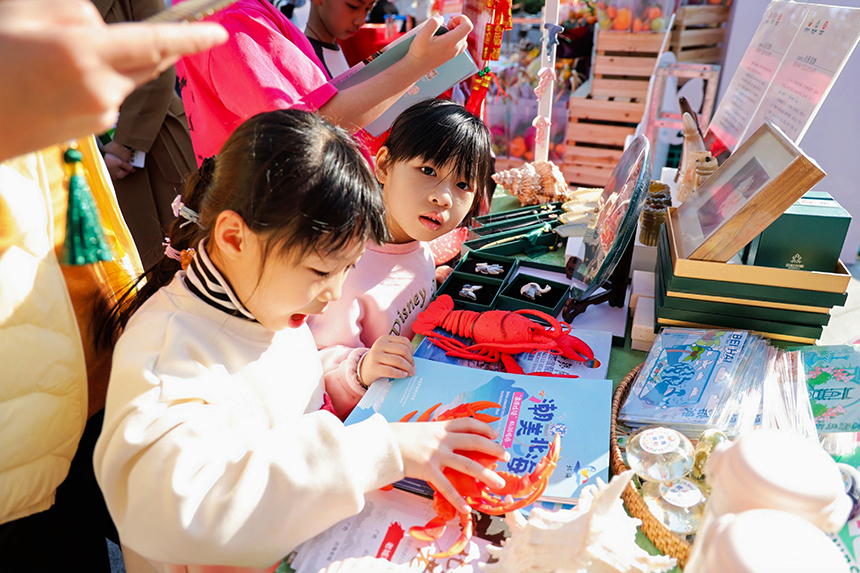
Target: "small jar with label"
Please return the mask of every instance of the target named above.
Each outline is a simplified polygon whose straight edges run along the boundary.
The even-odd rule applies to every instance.
[[[689,439],[673,429],[659,426],[646,426],[632,434],[628,440],[626,447],[627,463],[642,479],[661,482],[676,480],[685,476],[690,470],[693,464],[692,452],[693,447]]]
[[[849,515],[849,520],[855,518],[860,514],[860,472],[854,467],[850,465],[842,463],[837,463],[837,467],[839,468],[846,494],[852,499],[852,509]]]
[[[662,482],[651,481],[645,482],[641,489],[641,495],[651,513],[673,532],[683,536],[695,533],[698,529],[703,519],[707,498],[703,490],[693,481],[683,478],[672,481]]]

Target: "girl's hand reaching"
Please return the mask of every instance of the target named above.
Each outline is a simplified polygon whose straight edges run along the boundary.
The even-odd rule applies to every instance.
[[[463,418],[444,422],[394,423],[390,424],[402,456],[405,476],[426,480],[460,512],[470,512],[469,506],[444,474],[443,469],[448,468],[459,471],[497,488],[504,486],[502,478],[476,461],[464,456],[461,452],[476,451],[486,453],[507,462],[509,455],[501,445],[493,441],[498,433],[486,423],[470,418]]]
[[[396,379],[414,375],[415,371],[412,343],[406,338],[401,336],[387,335],[377,339],[361,361],[359,373],[359,378],[362,383],[368,386],[380,378],[391,378]]]
[[[410,46],[407,56],[415,59],[415,65],[419,66],[425,73],[440,66],[461,53],[466,49],[468,35],[474,27],[467,16],[459,15],[454,17],[449,21],[448,32],[439,36],[433,36],[443,22],[443,18],[439,15],[433,15],[417,34]]]
[[[441,265],[435,268],[435,277],[437,284],[441,286],[447,279],[450,276],[454,269],[447,265]]]

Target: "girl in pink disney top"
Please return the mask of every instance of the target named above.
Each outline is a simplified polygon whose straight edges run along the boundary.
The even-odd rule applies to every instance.
[[[241,125],[229,138],[215,161],[206,161],[197,176],[192,176],[178,210],[184,219],[174,223],[165,257],[148,273],[146,285],[125,297],[106,333],[122,332],[116,345],[102,433],[95,449],[94,470],[126,551],[126,563],[144,564],[160,571],[204,571],[210,566],[271,569],[298,544],[362,509],[365,493],[407,476],[428,480],[463,512],[469,509],[442,472],[446,466],[501,486],[501,477],[455,452],[473,450],[504,457],[492,427],[472,419],[420,424],[390,424],[378,415],[347,428],[325,408],[323,369],[306,319],[338,300],[344,281],[370,241],[385,240],[383,205],[377,184],[355,144],[344,131],[305,111],[284,110],[258,114]],[[190,246],[196,249],[184,271],[179,260],[188,260]]]
[[[436,288],[437,276],[428,242],[449,232],[475,215],[481,203],[490,173],[490,134],[484,123],[461,105],[448,100],[427,100],[411,106],[397,118],[385,143],[376,155],[376,176],[383,186],[389,241],[368,243],[366,253],[344,285],[342,297],[309,323],[321,352],[327,389],[338,415],[344,418],[352,410],[372,382],[380,378],[400,378],[414,373],[411,339],[414,319],[429,303]]]

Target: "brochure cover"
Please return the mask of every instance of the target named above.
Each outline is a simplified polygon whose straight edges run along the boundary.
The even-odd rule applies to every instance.
[[[860,432],[860,353],[856,347],[851,345],[835,345],[833,346],[805,347],[800,348],[812,411],[816,426],[819,432],[829,433],[836,432]]]
[[[452,545],[460,535],[459,521],[451,521],[441,539],[431,543],[417,540],[407,533],[411,526],[422,526],[435,516],[431,500],[395,490],[385,492],[377,491],[366,494],[365,506],[359,514],[340,522],[298,547],[281,565],[277,571],[301,573],[317,573],[337,561],[368,556],[384,559],[401,566],[397,571],[445,571],[463,573],[478,571],[477,562],[486,562],[489,556],[486,547],[489,542],[476,536],[472,537],[470,542],[463,554],[437,560],[429,556]]]
[[[426,74],[374,121],[364,129],[376,138],[390,128],[393,122],[399,114],[415,103],[438,96],[456,84],[477,73],[478,69],[468,52],[464,51],[444,64]],[[422,26],[418,26],[386,47],[332,80],[333,84],[340,90],[346,89],[371,78],[401,59],[406,55],[415,35]]]
[[[613,387],[610,380],[565,378],[506,374],[415,358],[416,376],[394,380],[381,380],[374,383],[345,422],[348,426],[366,419],[377,412],[390,421],[398,421],[413,412],[412,420],[416,420],[422,413],[438,404],[436,415],[467,402],[489,401],[501,405],[482,412],[501,418],[491,424],[499,433],[499,440],[512,456],[507,463],[499,462],[496,470],[523,475],[531,472],[547,452],[555,434],[559,433],[561,440],[560,459],[541,500],[555,502],[571,502],[577,500],[583,485],[596,483],[597,477],[608,482],[608,460],[611,400]]]
[[[540,351],[531,353],[525,352],[514,355],[516,361],[525,373],[546,372],[562,375],[575,375],[582,378],[606,379],[612,342],[612,333],[607,331],[576,330],[570,333],[584,342],[592,349],[596,361],[587,363],[579,362],[562,356]],[[426,336],[414,351],[414,356],[449,364],[500,372],[505,372],[501,364],[463,358],[447,356],[445,350],[432,343]],[[470,339],[459,337],[441,329],[435,329],[438,333],[471,345]]]
[[[619,420],[632,427],[654,424],[668,425],[686,434],[698,435],[722,400],[744,353],[749,333],[745,331],[729,331],[667,328],[658,335],[619,415]]]

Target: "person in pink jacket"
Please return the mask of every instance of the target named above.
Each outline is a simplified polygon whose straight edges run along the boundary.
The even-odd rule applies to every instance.
[[[366,252],[346,281],[341,298],[309,322],[323,361],[327,391],[339,416],[345,418],[358,402],[371,383],[380,378],[400,378],[414,373],[411,339],[413,319],[431,302],[437,281],[437,274],[428,243],[456,228],[476,214],[483,197],[490,170],[490,134],[483,122],[454,101],[430,99],[413,105],[397,118],[385,143],[376,156],[376,177],[382,183],[389,240],[384,244],[368,244]]]
[[[318,112],[330,122],[354,133],[375,119],[424,75],[462,52],[473,24],[464,16],[453,17],[448,23],[449,33],[433,37],[443,18],[436,17],[417,33],[406,56],[373,78],[339,92],[329,81],[307,37],[275,7],[265,0],[238,0],[235,4],[213,15],[209,20],[219,22],[230,34],[230,39],[224,44],[205,53],[180,59],[176,67],[198,166],[206,158],[217,153],[231,132],[244,120],[259,112],[292,108]]]

